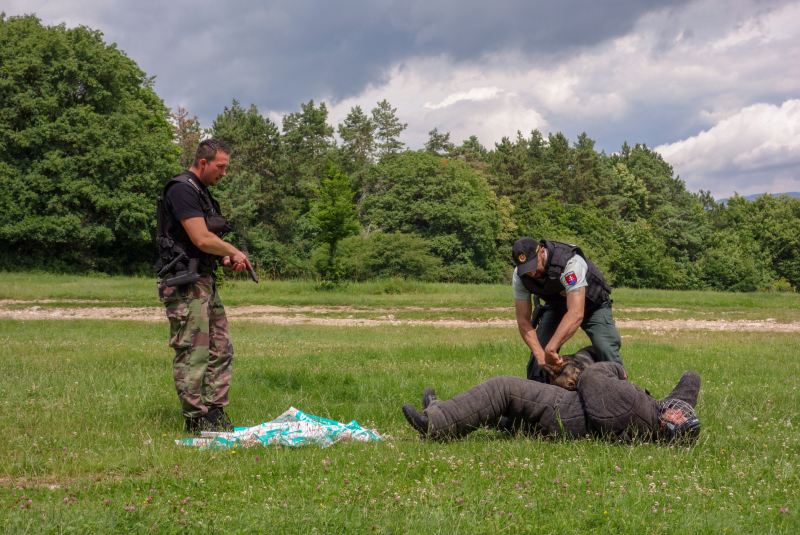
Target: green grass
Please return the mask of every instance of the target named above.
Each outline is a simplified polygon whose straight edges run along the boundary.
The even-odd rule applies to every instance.
[[[631,379],[659,397],[667,393],[685,369],[696,369],[704,379],[698,411],[704,428],[698,445],[688,449],[653,444],[628,446],[590,440],[548,441],[480,431],[457,443],[420,442],[398,410],[406,401],[419,405],[423,387],[434,386],[443,400],[497,374],[523,375],[527,355],[515,329],[388,326],[354,328],[268,325],[238,321],[231,325],[236,354],[230,413],[236,425],[252,425],[275,417],[292,405],[309,413],[377,428],[392,437],[378,444],[338,444],[326,449],[255,448],[237,451],[202,451],[173,444],[184,435],[171,375],[171,350],[166,346],[168,325],[118,321],[0,321],[0,360],[8,376],[0,388],[0,532],[154,533],[359,533],[460,533],[483,532],[536,533],[798,533],[798,517],[799,336],[791,333],[719,333],[684,331],[658,336],[624,329],[623,357]],[[152,299],[153,280],[34,277],[31,283],[52,297],[75,299]],[[436,299],[458,306],[507,298],[507,287],[449,285],[449,292],[428,290],[425,294],[372,295],[361,285],[352,305],[382,307],[392,298],[407,304],[421,297],[427,307]],[[267,303],[270,291],[292,305],[329,300],[348,305],[346,292],[298,292],[304,283],[273,283],[259,287],[250,302]],[[705,294],[709,308],[779,311],[795,296]],[[620,291],[617,306],[702,307],[702,294]],[[20,298],[29,291],[2,274],[0,284],[3,298]],[[245,303],[253,285],[238,284],[222,292]],[[567,353],[588,343],[581,333],[564,348]]]

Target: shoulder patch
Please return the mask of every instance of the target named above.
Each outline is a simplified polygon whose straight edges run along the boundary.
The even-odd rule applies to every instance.
[[[565,279],[568,285],[572,286],[572,285],[576,284],[577,280],[577,278],[574,272],[570,272],[566,274]]]

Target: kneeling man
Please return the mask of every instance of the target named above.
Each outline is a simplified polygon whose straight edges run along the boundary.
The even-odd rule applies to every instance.
[[[520,334],[531,351],[527,369],[527,379],[548,383],[547,374],[542,370],[543,365],[557,366],[561,364],[560,347],[574,335],[579,327],[585,331],[594,347],[595,360],[623,363],[620,355],[621,337],[612,316],[610,293],[611,289],[600,270],[589,260],[577,246],[548,240],[537,241],[526,236],[515,242],[512,251],[515,268],[512,280],[516,317]],[[533,295],[538,306],[534,312],[531,301]],[[539,298],[544,299],[547,304],[539,309]]]

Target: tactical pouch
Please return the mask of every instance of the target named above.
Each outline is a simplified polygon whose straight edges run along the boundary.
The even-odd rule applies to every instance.
[[[208,215],[205,220],[208,230],[212,233],[222,238],[230,232],[232,231],[232,227],[228,223],[227,219],[219,215]]]

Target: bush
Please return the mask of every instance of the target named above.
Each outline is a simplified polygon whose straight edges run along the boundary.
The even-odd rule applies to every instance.
[[[796,293],[796,287],[792,286],[790,282],[785,279],[786,278],[781,277],[781,278],[764,287],[760,288],[760,290],[768,292],[783,293]]]
[[[703,280],[713,289],[744,292],[753,291],[772,285],[775,277],[767,258],[756,242],[745,238],[741,238],[733,233],[720,233],[715,236],[714,243],[699,263],[703,271]]]
[[[356,281],[362,280],[397,277],[429,281],[438,280],[441,270],[442,260],[431,254],[429,244],[425,239],[413,234],[403,234],[399,232],[389,233],[378,232],[367,237],[355,236],[343,239],[339,242],[334,260],[341,269],[343,278]],[[321,246],[314,254],[315,264],[319,262],[317,258],[323,253],[317,253],[326,246]]]
[[[617,236],[619,243],[619,253],[611,259],[611,285],[635,288],[673,289],[681,287],[683,275],[674,259],[667,255],[666,246],[663,241],[653,234],[651,226],[645,220],[640,220],[633,223],[620,223],[617,232]]]

